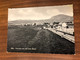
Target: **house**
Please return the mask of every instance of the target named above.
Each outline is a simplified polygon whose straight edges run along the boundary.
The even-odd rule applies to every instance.
[[[67,28],[74,28],[74,24],[73,21],[71,22],[67,22]]]
[[[44,23],[43,26],[47,28],[51,27],[50,26],[50,23]]]
[[[63,22],[65,23],[62,23],[62,28],[66,28],[67,27],[67,23]]]

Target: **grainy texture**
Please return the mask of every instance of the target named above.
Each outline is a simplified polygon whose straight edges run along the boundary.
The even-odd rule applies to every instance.
[[[80,27],[79,29],[80,25],[80,0],[0,0],[0,60],[34,60],[32,59],[37,60],[80,60]],[[74,10],[74,19],[75,33],[75,43],[76,55],[71,55],[57,54],[43,54],[35,53],[37,54],[33,53],[8,53],[7,50],[7,31],[8,27],[7,29],[8,19],[8,8],[19,8],[28,7],[43,6],[49,6],[62,5],[66,5],[67,4],[73,4]]]

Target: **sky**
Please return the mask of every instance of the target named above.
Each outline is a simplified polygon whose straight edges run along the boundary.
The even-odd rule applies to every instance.
[[[49,6],[37,7],[33,7],[19,8],[8,8],[8,21],[22,20],[41,20],[48,19],[52,17],[57,15],[62,14],[70,16],[73,16],[73,5],[71,4],[69,5],[65,5],[53,6]]]

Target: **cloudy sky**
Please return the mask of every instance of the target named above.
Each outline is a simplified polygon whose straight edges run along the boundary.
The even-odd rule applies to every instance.
[[[73,16],[73,5],[61,5],[59,6],[47,6],[39,7],[35,7],[21,8],[9,8],[8,11],[8,21],[21,20],[37,20],[48,19],[52,17],[53,16],[60,15],[58,14],[63,14],[71,16]]]

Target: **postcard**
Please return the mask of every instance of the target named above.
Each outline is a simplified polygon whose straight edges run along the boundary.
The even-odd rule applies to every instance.
[[[34,7],[18,8],[9,8],[8,11],[8,32],[7,47],[7,51],[10,52],[18,52],[33,53],[43,53],[58,54],[75,54],[75,44],[74,31],[74,27],[73,12],[73,5],[71,4],[69,5],[64,5],[52,6],[48,6]]]

